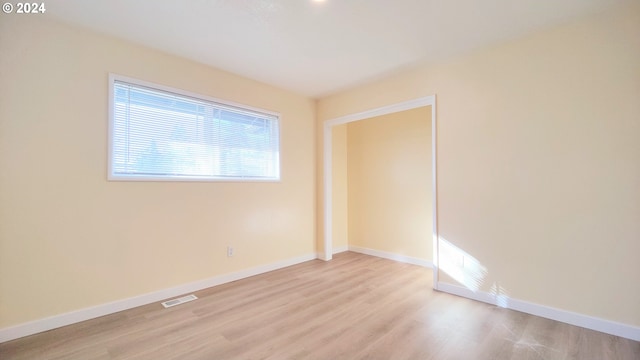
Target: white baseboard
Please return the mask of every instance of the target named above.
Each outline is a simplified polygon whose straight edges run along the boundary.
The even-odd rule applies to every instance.
[[[316,259],[317,255],[313,253],[273,263],[210,278],[178,286],[104,304],[78,310],[33,321],[6,328],[0,329],[0,343],[53,329],[91,319],[159,301],[208,288],[214,286],[234,281]]]
[[[347,250],[351,251],[364,254],[406,263],[417,265],[429,268],[433,268],[433,263],[430,261],[417,258],[394,253],[387,252],[366,248],[349,245]]]
[[[0,343],[64,326],[163,300],[218,285],[234,281],[297,264],[317,258],[316,254],[310,254],[265,265],[186,284],[134,297],[49,317],[6,328],[0,330]],[[437,282],[437,290],[506,308],[590,329],[634,340],[640,342],[640,327],[615,322],[510,298],[485,292],[475,292],[464,287],[447,283]],[[348,250],[378,257],[417,265],[432,268],[433,264],[428,261],[402,255],[349,245]],[[337,253],[345,250],[335,249]]]
[[[638,341],[640,341],[640,327],[620,323],[590,316],[523,301],[524,300],[513,299],[503,295],[496,295],[485,292],[473,291],[465,287],[441,282],[438,282],[436,289],[444,292],[487,303],[501,307],[522,312],[533,315],[585,328]]]
[[[338,247],[334,247],[333,250],[333,254],[336,254],[344,252],[349,251],[349,247],[346,245],[344,246]]]
[[[344,252],[349,251],[349,247],[347,246],[339,246],[341,247],[336,247],[332,249],[332,255],[333,255]],[[317,259],[324,260],[322,261],[327,261],[330,260],[326,258],[324,252],[318,252],[317,255]]]

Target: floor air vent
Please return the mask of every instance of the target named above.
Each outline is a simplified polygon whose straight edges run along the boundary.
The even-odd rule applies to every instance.
[[[198,299],[195,295],[191,294],[191,295],[184,296],[179,298],[162,302],[162,305],[166,308],[167,308],[185,303],[191,301]]]

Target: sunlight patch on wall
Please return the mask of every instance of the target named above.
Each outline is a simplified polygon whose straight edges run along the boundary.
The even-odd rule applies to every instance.
[[[450,276],[455,280],[469,289],[473,291],[478,291],[488,272],[486,267],[481,264],[477,259],[443,238],[439,237],[439,263],[440,269]]]

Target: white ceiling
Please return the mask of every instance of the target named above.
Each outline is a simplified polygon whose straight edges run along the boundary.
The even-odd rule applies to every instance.
[[[320,3],[306,0],[46,0],[47,14],[59,20],[106,33],[312,97],[319,97],[351,87],[418,63],[436,61],[565,22],[573,18],[599,11],[626,0],[329,0]]]

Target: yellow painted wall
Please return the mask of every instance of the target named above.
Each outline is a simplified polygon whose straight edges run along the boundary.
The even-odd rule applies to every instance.
[[[348,215],[348,158],[346,153],[348,144],[347,135],[347,124],[332,126],[332,148],[336,150],[332,152],[332,244],[334,252],[343,250],[347,248],[349,244]]]
[[[507,43],[478,51],[437,65],[422,65],[387,79],[318,100],[318,122],[432,94],[437,94],[438,227],[440,236],[477,259],[488,272],[481,278],[479,289],[483,291],[499,288],[513,298],[633,325],[640,326],[640,240],[640,62],[640,4],[631,4]]]
[[[431,123],[431,107],[423,107],[349,123],[347,133],[348,185],[348,223],[349,245],[417,258],[427,261],[432,261],[432,220]]]
[[[160,52],[89,32],[47,21],[46,16],[2,16],[0,28],[0,328],[151,292],[226,273],[315,253],[315,101],[250,80]],[[282,181],[277,183],[107,182],[108,79],[111,72],[281,113],[281,157]],[[234,258],[225,257],[228,243],[237,249]]]

